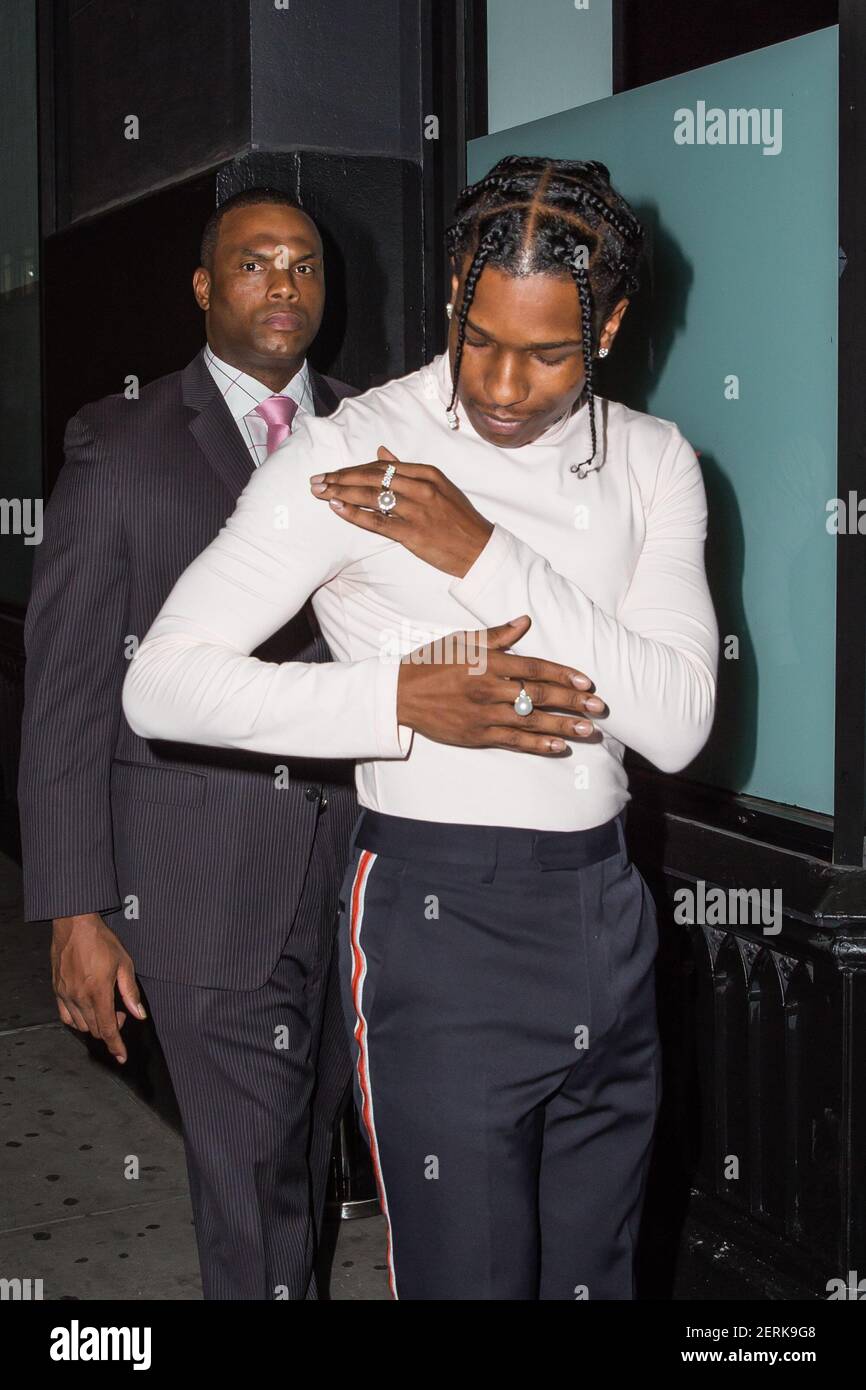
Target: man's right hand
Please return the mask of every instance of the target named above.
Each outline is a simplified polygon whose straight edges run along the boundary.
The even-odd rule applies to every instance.
[[[117,937],[97,913],[53,919],[51,954],[52,980],[60,1017],[63,1022],[104,1041],[109,1051],[120,1064],[127,1060],[127,1054],[119,1031],[127,1015],[114,1009],[115,982],[127,1009],[141,1020],[147,1016],[140,999],[132,960]]]
[[[592,681],[581,671],[545,660],[517,655],[506,651],[528,632],[532,620],[525,615],[505,625],[479,632],[459,633],[434,641],[403,658],[399,674],[397,712],[398,722],[437,742],[465,747],[497,747],[556,757],[567,751],[567,740],[587,739],[595,730],[587,715],[603,713],[607,706],[592,690]],[[522,685],[533,700],[533,713],[524,716],[517,714],[512,704]],[[469,651],[476,660],[455,659],[455,654]],[[545,713],[544,708],[574,712],[569,715]],[[482,672],[478,658],[480,646],[487,668]]]

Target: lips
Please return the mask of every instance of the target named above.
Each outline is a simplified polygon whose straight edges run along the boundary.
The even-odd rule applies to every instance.
[[[294,313],[290,312],[282,312],[269,315],[264,319],[264,323],[273,328],[284,331],[297,331],[303,327],[303,321],[301,317]]]
[[[506,417],[487,414],[479,409],[478,413],[486,428],[491,432],[506,435],[514,434],[527,424],[532,417]]]

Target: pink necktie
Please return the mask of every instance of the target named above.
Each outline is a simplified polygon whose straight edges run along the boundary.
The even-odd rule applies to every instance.
[[[267,453],[271,454],[291,433],[292,422],[298,408],[296,401],[289,396],[280,394],[270,396],[257,406],[253,412],[265,420],[267,427]]]

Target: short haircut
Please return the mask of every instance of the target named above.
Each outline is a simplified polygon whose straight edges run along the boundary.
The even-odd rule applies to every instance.
[[[203,230],[200,246],[200,264],[210,271],[213,270],[214,256],[221,223],[225,215],[234,209],[263,204],[279,205],[302,211],[309,217],[309,215],[298,200],[276,189],[268,187],[254,187],[235,194],[221,202],[209,218]]]

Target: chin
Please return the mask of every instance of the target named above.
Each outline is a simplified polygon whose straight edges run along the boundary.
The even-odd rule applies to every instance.
[[[259,352],[263,355],[271,357],[293,357],[305,354],[308,345],[302,333],[299,331],[294,333],[280,332],[259,341],[256,345]]]
[[[489,443],[498,448],[507,450],[522,447],[528,443],[533,442],[529,439],[525,439],[505,438],[498,436],[485,435],[481,436]]]

